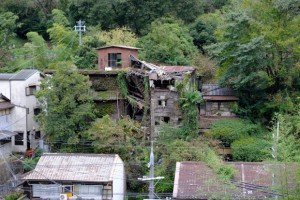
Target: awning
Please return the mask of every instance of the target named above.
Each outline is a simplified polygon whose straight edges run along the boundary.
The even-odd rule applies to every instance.
[[[0,111],[3,110],[9,109],[14,107],[16,105],[9,103],[11,102],[1,102],[0,105]]]
[[[15,132],[10,131],[6,130],[0,130],[0,140],[7,139],[8,138],[12,138],[10,137],[14,136],[18,134]]]

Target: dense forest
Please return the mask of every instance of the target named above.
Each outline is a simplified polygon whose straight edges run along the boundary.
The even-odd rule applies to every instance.
[[[158,159],[157,175],[163,174],[167,177],[156,189],[161,192],[172,192],[172,182],[176,160],[204,160],[222,176],[226,179],[232,175],[232,170],[225,167],[212,149],[210,140],[218,139],[232,148],[234,161],[261,161],[273,159],[271,146],[277,145],[276,160],[284,162],[300,162],[300,0],[119,0],[0,0],[0,72],[13,72],[25,68],[35,68],[42,71],[46,69],[56,69],[57,73],[51,81],[44,82],[43,89],[37,95],[38,99],[51,98],[57,95],[62,103],[57,104],[57,99],[46,107],[55,114],[49,116],[41,115],[39,119],[44,128],[49,132],[52,143],[67,139],[68,146],[63,145],[55,147],[65,151],[83,151],[79,144],[88,152],[118,153],[130,165],[129,180],[134,180],[147,171],[148,153],[139,124],[127,118],[115,122],[107,116],[97,119],[97,113],[93,113],[92,101],[86,93],[90,86],[87,79],[74,71],[68,72],[69,68],[86,69],[96,69],[97,57],[95,48],[112,44],[118,44],[141,47],[140,58],[147,61],[172,65],[188,65],[196,67],[198,75],[204,83],[215,83],[232,88],[239,98],[239,103],[233,107],[240,120],[225,120],[215,123],[205,136],[198,137],[195,133],[199,124],[185,124],[179,129],[166,126],[162,127],[161,136],[157,141]],[[194,93],[183,94],[181,104],[190,117],[195,115],[195,104],[201,102],[201,98]],[[87,29],[82,38],[82,45],[79,45],[79,35],[73,30],[78,20],[84,20]],[[133,191],[147,191],[146,185],[142,187],[134,181],[130,181],[129,188]],[[70,107],[74,96],[80,96],[81,101],[76,106],[78,112],[72,114],[74,107]],[[274,138],[274,133],[278,127],[280,132],[280,138]],[[67,89],[70,84],[74,85],[73,89]],[[64,126],[56,119],[58,115]],[[51,91],[47,90],[50,86],[55,89]],[[65,113],[72,113],[70,118]]]

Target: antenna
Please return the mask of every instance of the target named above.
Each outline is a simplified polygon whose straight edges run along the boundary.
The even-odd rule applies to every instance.
[[[82,33],[86,31],[86,26],[84,25],[85,23],[84,21],[80,20],[78,22],[77,20],[77,25],[74,26],[74,30],[79,33],[79,45],[82,45]]]

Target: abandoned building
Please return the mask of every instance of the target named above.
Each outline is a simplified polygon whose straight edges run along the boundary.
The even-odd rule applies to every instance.
[[[41,156],[34,170],[30,171],[23,177],[24,183],[23,187],[27,194],[28,198],[33,199],[81,199],[108,200],[123,200],[125,195],[126,181],[125,171],[123,162],[119,156],[115,154],[84,154],[48,153]]]
[[[211,125],[218,120],[223,119],[228,119],[236,118],[236,116],[232,111],[233,107],[234,107],[238,100],[238,99],[235,95],[233,90],[229,88],[223,88],[216,84],[203,84],[200,91],[202,95],[204,102],[200,107],[200,124],[201,128],[200,132],[204,132],[208,130]]]
[[[130,55],[135,56],[133,57],[138,57],[138,49],[140,48],[126,46],[118,45],[113,45],[109,46],[101,47],[97,49],[98,53],[98,69],[101,70],[107,70],[105,71],[119,69],[129,67],[131,64]]]

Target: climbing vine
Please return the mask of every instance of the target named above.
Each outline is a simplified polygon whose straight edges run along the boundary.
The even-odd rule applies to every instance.
[[[195,85],[189,80],[191,80],[189,75],[186,75],[183,80],[179,81],[176,86],[179,96],[179,102],[183,115],[183,122],[181,128],[181,134],[186,137],[189,138],[193,138],[197,136],[198,135],[199,127],[199,112],[197,106],[197,104],[201,102],[202,100],[200,94],[196,89]]]
[[[137,105],[136,101],[129,96],[128,87],[127,88],[126,77],[126,73],[124,72],[120,72],[117,77],[117,81],[120,92],[122,95],[134,108],[138,106]]]

